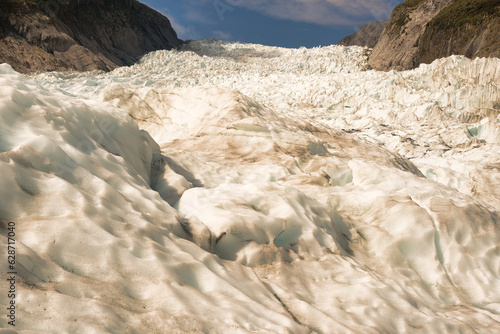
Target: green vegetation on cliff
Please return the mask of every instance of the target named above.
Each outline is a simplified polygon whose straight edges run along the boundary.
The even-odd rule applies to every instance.
[[[438,58],[448,56],[454,54],[461,54],[471,58],[490,56],[496,57],[500,56],[500,42],[499,38],[500,20],[500,1],[496,0],[477,0],[473,1],[461,0],[455,0],[428,23],[426,30],[421,39],[419,47],[420,51],[419,57],[421,62],[429,63]]]
[[[396,33],[400,33],[402,28],[410,19],[409,14],[424,3],[427,0],[407,0],[402,3],[397,5],[393,10],[389,28]]]
[[[482,23],[486,17],[500,17],[500,1],[496,0],[476,0],[472,1],[466,0],[455,0],[452,4],[443,9],[428,25],[429,28],[444,29],[452,31],[455,31],[466,25],[477,25]]]
[[[383,32],[370,57],[369,63],[374,69],[383,70],[395,69],[400,70],[412,69],[423,63],[431,63],[436,59],[453,55],[463,55],[470,58],[483,57],[500,57],[500,0],[406,0],[394,8],[389,22]]]

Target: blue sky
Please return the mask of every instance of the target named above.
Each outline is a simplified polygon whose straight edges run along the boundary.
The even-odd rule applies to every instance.
[[[403,1],[399,0],[139,0],[167,16],[181,39],[200,39],[212,37],[228,40],[296,48],[301,46],[310,47],[335,44],[344,37],[355,32],[359,26],[370,21],[388,19],[391,11],[396,4]]]

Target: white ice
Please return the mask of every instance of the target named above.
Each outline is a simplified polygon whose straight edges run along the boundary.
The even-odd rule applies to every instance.
[[[488,333],[500,331],[500,226],[500,59],[445,58],[412,71],[384,73],[367,69],[368,49],[331,46],[312,49],[286,49],[213,40],[191,42],[181,51],[158,51],[145,56],[140,64],[106,73],[41,73],[27,78],[0,64],[0,187],[2,231],[10,220],[17,225],[19,286],[17,331],[21,333],[397,333]],[[1,232],[0,245],[5,250],[6,232]],[[7,327],[5,318],[1,318],[0,327]]]

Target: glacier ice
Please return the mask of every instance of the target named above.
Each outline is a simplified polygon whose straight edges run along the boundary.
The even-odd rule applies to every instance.
[[[386,73],[368,70],[366,48],[338,47],[287,49],[213,40],[187,43],[182,51],[157,51],[145,56],[140,63],[108,73],[41,73],[25,77],[0,64],[0,187],[2,232],[8,221],[16,221],[18,231],[19,319],[16,328],[20,333],[102,333],[106,332],[135,333],[333,333],[396,333],[491,332],[500,330],[500,232],[498,227],[500,204],[500,110],[500,59],[445,58],[411,71]],[[5,249],[6,234],[1,232],[0,242]],[[8,327],[4,319],[0,319],[0,327]]]

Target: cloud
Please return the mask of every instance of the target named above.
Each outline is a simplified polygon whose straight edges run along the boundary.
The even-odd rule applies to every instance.
[[[230,33],[217,30],[218,31],[212,31],[211,34],[213,37],[224,40],[229,41],[233,40],[232,34]]]
[[[164,8],[163,8],[158,11],[168,18],[173,28],[176,32],[179,38],[184,40],[191,39],[199,39],[199,33],[191,26],[187,26],[180,23],[179,22],[172,14],[168,9]]]
[[[341,25],[355,25],[364,22],[368,19],[377,20],[384,20],[389,18],[391,11],[395,4],[402,2],[395,0],[233,0],[228,2],[269,16],[302,22],[315,23],[328,26]]]

